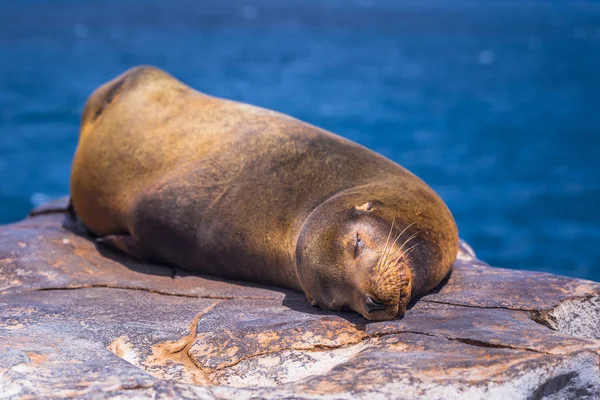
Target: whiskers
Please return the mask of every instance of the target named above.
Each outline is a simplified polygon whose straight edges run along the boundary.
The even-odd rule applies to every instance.
[[[405,248],[412,240],[416,238],[419,232],[416,232],[404,241],[399,247],[394,250],[394,247],[398,242],[401,237],[410,227],[414,225],[414,222],[405,227],[394,239],[390,244],[390,239],[395,227],[395,219],[394,217],[384,248],[376,265],[376,269],[380,269],[384,266],[390,266],[397,265],[399,262],[407,260],[409,256],[414,250],[418,243],[416,243],[409,248]]]
[[[402,244],[398,245],[404,236],[415,223],[411,223],[398,233],[399,229],[396,229],[394,217],[384,248],[374,268],[373,283],[382,300],[395,301],[399,301],[401,305],[407,303],[410,298],[412,282],[412,275],[411,270],[408,265],[410,260],[410,256],[414,251],[418,244],[414,242],[419,232],[415,232],[407,238],[403,240]]]

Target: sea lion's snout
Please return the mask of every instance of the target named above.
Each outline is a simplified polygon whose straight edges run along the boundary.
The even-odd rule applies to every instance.
[[[367,319],[372,320],[389,320],[403,316],[411,297],[412,279],[412,275],[410,269],[406,260],[386,265],[385,262],[386,252],[384,248],[376,264],[370,271],[360,286],[364,288],[360,290],[360,294],[356,298],[351,308],[362,315]],[[396,248],[396,252],[401,252],[402,250]],[[390,249],[387,254],[393,254]]]

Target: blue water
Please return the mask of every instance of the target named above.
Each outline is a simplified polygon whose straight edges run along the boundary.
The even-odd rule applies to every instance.
[[[461,234],[485,260],[497,266],[541,270],[600,281],[600,2],[510,1],[427,1],[423,2],[326,0],[166,1],[0,0],[0,223],[21,219],[34,204],[67,193],[71,158],[76,145],[80,112],[87,95],[98,85],[136,64],[151,64],[164,68],[190,85],[208,93],[279,110],[357,141],[408,167],[441,194],[455,215]]]

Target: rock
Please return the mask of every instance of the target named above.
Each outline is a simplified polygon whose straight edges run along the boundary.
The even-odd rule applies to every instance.
[[[37,209],[24,221],[0,228],[0,398],[74,397],[81,398],[292,398],[527,399],[600,398],[600,283],[540,273],[493,268],[478,260],[464,242],[451,276],[434,292],[414,303],[401,320],[371,323],[354,313],[336,313],[310,307],[303,294],[278,288],[193,275],[164,266],[141,263],[99,245],[86,235],[69,216],[64,198]]]

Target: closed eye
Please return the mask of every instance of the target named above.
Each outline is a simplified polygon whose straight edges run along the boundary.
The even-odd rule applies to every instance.
[[[355,236],[354,247],[354,258],[358,257],[361,251],[364,246],[364,244],[361,239],[359,233],[357,232]]]

